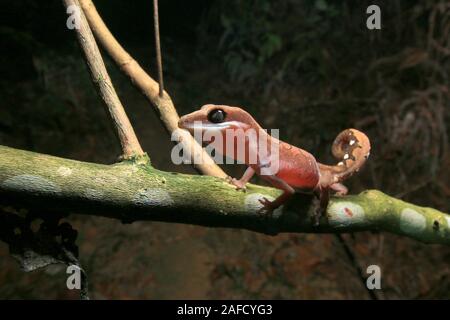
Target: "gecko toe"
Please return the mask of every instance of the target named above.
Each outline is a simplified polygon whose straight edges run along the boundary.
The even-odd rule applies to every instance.
[[[233,178],[232,178],[230,182],[230,184],[231,184],[236,187],[236,190],[241,190],[246,191],[246,184],[241,182],[240,180]]]
[[[266,216],[271,217],[273,213],[274,208],[273,207],[273,202],[264,197],[260,199],[257,200],[264,206],[258,210],[258,214],[259,213]]]

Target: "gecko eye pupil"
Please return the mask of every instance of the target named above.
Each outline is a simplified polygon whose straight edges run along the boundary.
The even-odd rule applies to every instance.
[[[223,110],[219,109],[214,109],[216,110],[212,110],[208,115],[208,120],[213,123],[219,123],[225,120],[226,114]]]

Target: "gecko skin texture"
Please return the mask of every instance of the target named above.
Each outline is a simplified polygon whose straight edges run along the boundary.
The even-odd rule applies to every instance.
[[[370,153],[370,141],[365,134],[355,129],[346,129],[337,136],[332,146],[332,154],[340,161],[335,165],[325,165],[318,162],[313,155],[306,151],[270,136],[256,121],[250,114],[241,108],[222,105],[206,104],[199,110],[181,117],[178,126],[193,134],[195,130],[200,130],[204,133],[210,131],[219,132],[223,140],[223,150],[215,150],[223,155],[245,163],[249,166],[241,179],[229,179],[231,183],[239,189],[245,189],[245,185],[255,173],[283,192],[279,197],[272,201],[264,197],[258,200],[263,204],[262,211],[271,214],[274,210],[282,205],[297,191],[312,192],[320,198],[320,212],[324,212],[328,204],[330,190],[335,191],[337,195],[345,195],[348,190],[341,182],[349,177],[360,169],[366,161]],[[256,155],[257,161],[249,161],[252,157],[248,152],[252,152],[251,143],[246,140],[245,154],[238,157],[236,151],[226,147],[227,130],[246,132],[251,129],[256,133],[256,139],[265,141],[267,146],[263,158],[261,150],[253,150]],[[278,170],[272,174],[261,174],[264,167],[273,160],[270,151],[277,150]],[[316,214],[316,225],[320,216]]]

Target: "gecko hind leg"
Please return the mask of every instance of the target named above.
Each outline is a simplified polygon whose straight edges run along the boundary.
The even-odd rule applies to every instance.
[[[272,215],[273,211],[285,203],[295,192],[293,188],[283,180],[279,178],[274,175],[270,176],[264,176],[264,179],[271,183],[273,187],[285,191],[280,195],[275,200],[271,201],[264,197],[258,201],[264,206],[259,210],[259,214],[260,213],[266,214],[270,216]]]
[[[348,188],[344,185],[340,183],[335,183],[330,186],[330,188],[335,191],[336,191],[336,193],[335,195],[339,196],[343,196],[347,194],[348,192]]]
[[[336,191],[336,196],[345,196],[348,192],[348,188],[344,185],[340,183],[335,183],[327,187],[322,187],[319,191],[315,193],[319,200],[319,207],[315,209],[314,216],[313,215],[314,221],[314,226],[318,226],[320,223],[320,219],[322,216],[326,216],[326,212],[328,205],[330,197],[330,190]]]

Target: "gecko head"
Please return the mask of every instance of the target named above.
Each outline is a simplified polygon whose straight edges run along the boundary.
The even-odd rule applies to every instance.
[[[257,125],[256,121],[244,110],[238,107],[234,107],[223,105],[218,105],[208,104],[201,107],[201,109],[181,117],[178,123],[179,127],[187,130],[192,133],[196,130],[200,130],[200,132],[204,132],[208,131],[213,132],[224,132],[228,129],[234,130],[241,129],[245,130],[254,126]]]

